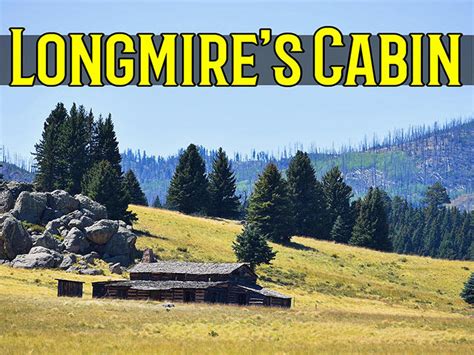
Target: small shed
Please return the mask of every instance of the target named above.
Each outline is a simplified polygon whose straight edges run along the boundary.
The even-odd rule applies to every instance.
[[[83,286],[84,282],[72,280],[59,279],[55,279],[58,281],[58,297],[82,297],[83,293]]]

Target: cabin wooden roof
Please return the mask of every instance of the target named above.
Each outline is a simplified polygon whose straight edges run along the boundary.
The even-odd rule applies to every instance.
[[[269,289],[264,288],[258,285],[248,285],[238,284],[237,286],[246,290],[248,290],[264,295],[262,296],[281,298],[287,299],[291,299],[291,297]]]
[[[160,273],[181,274],[204,275],[213,275],[217,274],[222,275],[227,275],[244,266],[248,268],[253,275],[253,273],[247,263],[207,263],[187,262],[165,261],[160,261],[153,263],[140,263],[127,270],[131,273]]]
[[[121,281],[113,283],[108,284],[107,286],[131,287],[131,289],[142,290],[159,290],[182,289],[205,289],[225,283],[226,282],[215,282],[193,281],[159,281],[137,280],[131,280],[129,281]]]

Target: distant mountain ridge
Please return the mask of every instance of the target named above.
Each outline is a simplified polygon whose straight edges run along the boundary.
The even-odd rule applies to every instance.
[[[452,199],[457,199],[453,204],[463,209],[473,209],[472,198],[462,197],[474,192],[474,117],[464,121],[454,120],[441,126],[436,124],[431,127],[413,127],[407,130],[399,130],[390,133],[380,141],[374,137],[370,143],[366,139],[357,147],[343,147],[337,151],[333,150],[320,150],[313,148],[308,151],[319,178],[333,166],[338,165],[357,196],[364,194],[370,186],[380,186],[392,195],[400,195],[415,203],[419,201],[427,186],[439,180],[447,188]],[[157,195],[165,202],[168,186],[177,164],[181,150],[176,154],[167,157],[148,155],[144,152],[128,150],[122,153],[122,166],[124,171],[132,169],[139,180],[149,202],[153,202]],[[269,162],[273,162],[283,171],[287,169],[294,151],[285,149],[277,157],[267,152],[252,151],[247,157],[237,152],[231,159],[237,178],[238,192],[244,199],[248,197],[259,174]],[[3,171],[4,179],[31,182],[35,174],[10,163],[4,163]],[[210,169],[216,151],[200,147],[200,152],[206,163],[206,168]]]
[[[308,152],[319,177],[332,167],[338,165],[344,174],[349,184],[353,187],[355,195],[364,194],[370,186],[380,186],[393,195],[400,195],[415,203],[419,201],[426,187],[437,181],[441,181],[448,189],[452,198],[474,192],[474,176],[472,166],[474,166],[474,118],[463,121],[454,120],[441,126],[437,124],[431,127],[413,127],[407,130],[398,130],[389,134],[381,141],[374,138],[370,144],[366,141],[356,147],[344,147],[337,151],[324,151],[313,149]],[[149,201],[153,201],[157,194],[164,203],[168,186],[179,158],[179,153],[168,157],[150,156],[144,153],[127,150],[122,155],[122,163],[124,170],[132,169],[140,181]],[[252,152],[250,156],[234,155],[232,162],[237,177],[238,191],[244,198],[250,194],[255,181],[267,163],[274,162],[281,170],[286,170],[293,152],[283,151],[278,158],[266,152]],[[200,147],[200,151],[206,163],[207,168],[210,169],[215,151]]]

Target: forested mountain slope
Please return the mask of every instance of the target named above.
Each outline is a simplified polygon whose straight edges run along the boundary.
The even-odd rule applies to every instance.
[[[308,152],[319,176],[337,164],[344,174],[348,183],[352,186],[356,195],[364,194],[370,186],[380,186],[391,194],[405,197],[410,201],[417,202],[428,185],[440,180],[447,188],[452,198],[474,192],[474,176],[472,166],[474,166],[474,118],[464,121],[456,120],[441,126],[436,124],[432,127],[413,127],[406,131],[400,130],[390,133],[382,141],[375,138],[369,143],[366,138],[358,147],[344,147],[337,151],[327,151],[312,149]],[[153,201],[157,194],[164,203],[169,183],[177,163],[179,154],[168,157],[149,156],[145,153],[128,150],[122,154],[124,170],[133,169],[140,181],[149,201]],[[238,188],[243,198],[248,196],[258,175],[270,161],[275,162],[279,169],[286,170],[294,150],[284,149],[277,157],[270,153],[253,151],[248,157],[236,153],[231,161],[236,173]],[[209,170],[215,151],[201,147],[200,151]]]

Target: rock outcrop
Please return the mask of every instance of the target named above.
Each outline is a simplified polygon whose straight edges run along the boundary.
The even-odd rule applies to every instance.
[[[110,263],[115,272],[119,272],[119,267],[129,265],[139,256],[135,247],[136,236],[124,222],[107,219],[107,211],[105,207],[83,195],[72,196],[66,192],[61,190],[50,192],[33,192],[30,184],[4,183],[0,185],[0,258],[3,264],[10,264],[14,267],[31,268],[57,268],[89,274],[96,274],[101,271],[94,271],[87,265],[94,264],[95,260],[100,258]],[[28,222],[28,230],[24,227],[23,222]]]

